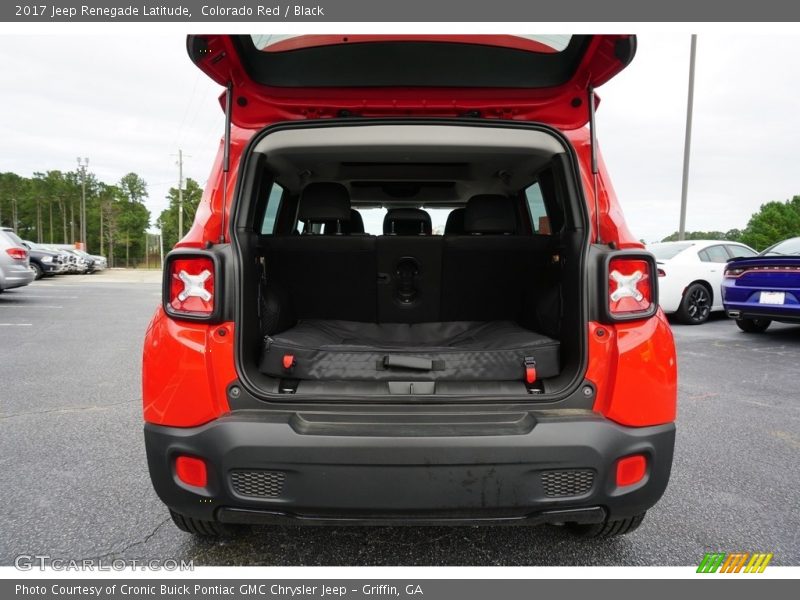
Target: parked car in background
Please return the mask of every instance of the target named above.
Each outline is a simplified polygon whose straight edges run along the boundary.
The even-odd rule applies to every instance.
[[[29,257],[29,251],[17,242],[4,230],[0,230],[0,292],[8,289],[25,286],[29,284],[34,280],[35,274],[30,268]]]
[[[107,262],[105,257],[95,255],[91,255],[80,249],[75,249],[74,252],[79,256],[83,257],[87,262],[90,266],[89,273],[107,269]]]
[[[29,260],[30,268],[34,273],[36,281],[40,279],[45,275],[53,275],[64,270],[61,262],[59,262],[59,253],[52,251],[27,240],[23,240],[10,228],[4,226],[1,230],[6,233],[16,245],[26,248],[29,252]]]
[[[79,272],[77,261],[78,257],[65,249],[61,247],[53,245],[44,245],[43,247],[54,252],[58,252],[64,267],[63,273],[75,273]]]
[[[646,247],[655,255],[657,261],[659,282],[659,303],[666,314],[674,314],[679,322],[692,325],[702,324],[707,321],[712,311],[723,311],[721,288],[725,264],[733,258],[756,256],[758,252],[741,243],[717,240],[687,240],[682,241],[651,244]]]
[[[765,331],[773,321],[788,323],[800,323],[800,237],[795,237],[771,246],[756,257],[744,258],[731,261],[726,267],[722,288],[723,302],[727,315],[734,319],[740,329],[748,333],[759,333]]]
[[[43,246],[27,240],[20,240],[23,246],[29,250],[30,268],[34,271],[36,280],[40,279],[45,276],[51,276],[65,272],[66,266],[64,255],[62,253],[48,249]]]
[[[108,264],[106,256],[96,255],[90,255],[95,261],[95,271],[103,271],[108,268]]]
[[[49,250],[56,252],[58,252],[64,265],[64,273],[72,274],[79,272],[78,262],[78,257],[74,254],[70,252],[65,248],[53,245],[45,245],[44,247]]]
[[[70,264],[72,265],[70,272],[83,274],[92,273],[94,270],[94,259],[83,257],[75,248],[63,248],[62,250],[69,255]]]

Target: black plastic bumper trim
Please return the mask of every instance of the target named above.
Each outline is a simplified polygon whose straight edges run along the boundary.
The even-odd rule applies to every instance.
[[[272,511],[223,507],[216,510],[216,519],[224,523],[233,524],[278,525],[384,526],[406,525],[415,526],[471,526],[479,524],[488,525],[536,525],[548,523],[600,523],[606,518],[606,510],[598,506],[578,509],[552,510],[518,516],[475,518],[449,517],[445,515],[374,515],[340,516],[336,517],[296,514]]]
[[[145,442],[151,479],[158,495],[171,509],[196,519],[213,520],[233,509],[290,515],[298,521],[323,519],[341,522],[369,519],[416,522],[421,518],[474,523],[539,518],[539,514],[559,510],[603,508],[611,518],[629,517],[646,511],[660,499],[669,480],[675,435],[675,424],[633,428],[619,425],[589,411],[533,411],[525,418],[490,424],[485,415],[448,416],[431,412],[429,424],[418,418],[405,424],[394,415],[363,415],[352,424],[324,413],[312,417],[305,412],[304,422],[315,421],[311,431],[296,430],[298,416],[292,412],[241,411],[232,413],[199,427],[183,428],[145,424]],[[239,496],[233,488],[230,473],[235,470],[269,471],[286,474],[279,495],[268,497]],[[549,497],[541,476],[546,470],[592,470],[595,474],[590,488],[570,496]],[[187,487],[178,480],[174,471],[175,458],[182,453],[206,459],[209,483],[205,489]],[[649,464],[642,481],[620,489],[615,482],[616,460],[631,454],[645,454]],[[532,425],[529,430],[482,435],[480,428]]]

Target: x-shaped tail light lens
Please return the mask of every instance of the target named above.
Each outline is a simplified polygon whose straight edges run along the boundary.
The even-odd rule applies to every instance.
[[[609,262],[609,312],[613,315],[633,315],[637,313],[646,313],[651,310],[654,296],[652,288],[652,276],[650,264],[646,260],[622,258],[615,258]]]
[[[212,299],[212,295],[205,287],[205,282],[211,275],[210,270],[205,270],[197,275],[190,274],[185,271],[180,271],[177,276],[183,281],[184,287],[183,291],[178,294],[178,300],[184,302],[191,297],[198,297],[207,302]]]
[[[188,258],[176,258],[169,262],[170,276],[169,305],[174,312],[190,315],[211,315],[214,310],[214,263],[210,258],[200,256]]]

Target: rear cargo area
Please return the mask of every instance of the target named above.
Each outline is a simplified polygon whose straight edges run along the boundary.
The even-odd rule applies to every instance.
[[[582,254],[585,241],[584,217],[566,182],[568,156],[558,140],[543,132],[470,127],[395,126],[287,130],[264,137],[254,150],[252,186],[239,201],[241,271],[240,366],[265,394],[359,399],[374,398],[528,397],[557,393],[582,369],[582,337],[586,328],[580,300]],[[363,217],[378,211],[384,216],[378,230]],[[444,226],[433,227],[431,213],[447,216]]]

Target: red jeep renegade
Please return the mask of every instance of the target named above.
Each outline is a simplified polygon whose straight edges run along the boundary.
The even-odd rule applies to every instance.
[[[594,138],[595,91],[632,61],[637,41],[630,35],[517,36],[298,36],[192,35],[187,44],[191,61],[224,89],[225,134],[193,226],[165,261],[162,302],[148,328],[144,347],[143,390],[146,447],[152,483],[180,529],[202,535],[220,534],[244,524],[303,523],[352,524],[436,524],[557,523],[586,536],[606,536],[631,532],[665,491],[671,467],[675,432],[676,358],[670,327],[658,307],[656,263],[626,227]]]

